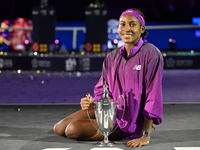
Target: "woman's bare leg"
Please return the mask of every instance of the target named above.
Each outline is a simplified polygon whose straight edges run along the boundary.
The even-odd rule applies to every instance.
[[[91,120],[80,120],[70,123],[67,127],[65,131],[65,135],[69,138],[80,140],[94,140],[99,141],[103,140],[104,137],[100,130],[99,131],[98,126],[96,120],[97,119],[92,119],[92,121],[95,126],[95,128],[90,121]],[[122,140],[116,132],[113,132],[113,133],[109,135],[109,139],[112,140]]]
[[[66,134],[65,133],[66,128],[68,125],[69,124],[75,121],[82,120],[88,120],[87,112],[83,110],[80,110],[63,119],[54,125],[53,129],[55,133],[62,136]],[[91,119],[95,119],[95,114],[93,110],[89,110],[89,114]]]
[[[99,132],[98,127],[96,120],[97,119],[92,119],[92,121],[95,126],[95,128],[92,124],[89,119],[85,120],[81,120],[75,121],[69,124],[67,127],[65,131],[65,135],[69,138],[80,140],[101,140],[103,139],[103,135]]]
[[[89,114],[92,121],[95,126],[95,128],[92,124],[89,119],[86,111],[82,110],[80,110],[63,119],[57,123],[55,124],[53,129],[55,133],[62,136],[65,135],[69,138],[71,138],[81,140],[99,140],[97,141],[103,140],[103,136],[100,131],[96,129],[98,126],[96,121],[95,114],[93,110],[89,109]],[[120,138],[115,131],[109,137],[110,140],[120,140]]]

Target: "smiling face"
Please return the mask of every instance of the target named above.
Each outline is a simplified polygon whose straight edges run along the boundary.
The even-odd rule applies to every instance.
[[[140,21],[134,16],[130,14],[126,14],[124,15],[120,18],[120,19],[118,31],[121,39],[122,39],[125,44],[129,44],[136,45],[139,40],[141,36],[141,33],[144,33],[145,29],[145,27],[141,25]]]

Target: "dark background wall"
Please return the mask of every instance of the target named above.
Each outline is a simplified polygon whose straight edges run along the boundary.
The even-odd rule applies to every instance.
[[[192,17],[200,17],[200,10],[199,12],[200,5],[200,0],[97,0],[102,4],[108,7],[109,13],[109,18],[118,18],[121,12],[129,8],[134,8],[132,7],[140,8],[145,14],[148,21],[166,21],[187,22],[191,22]],[[56,6],[57,15],[56,17],[58,21],[81,20],[85,19],[84,9],[91,3],[97,2],[95,0],[48,0],[49,6]],[[9,19],[7,20],[13,19],[19,17],[23,17],[31,19],[32,13],[31,15],[32,7],[40,5],[40,0],[0,0],[0,20]]]

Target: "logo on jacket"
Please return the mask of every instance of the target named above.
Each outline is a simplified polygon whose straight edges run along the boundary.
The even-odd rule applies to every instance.
[[[141,65],[135,65],[133,69],[131,70],[141,70]]]

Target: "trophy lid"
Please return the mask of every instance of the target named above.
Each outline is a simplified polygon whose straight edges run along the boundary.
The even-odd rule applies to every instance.
[[[103,87],[104,89],[103,94],[101,98],[102,99],[100,99],[96,102],[110,102],[113,101],[109,99],[108,92],[108,88],[107,90],[108,87],[106,83],[106,81],[104,81],[104,86]]]

